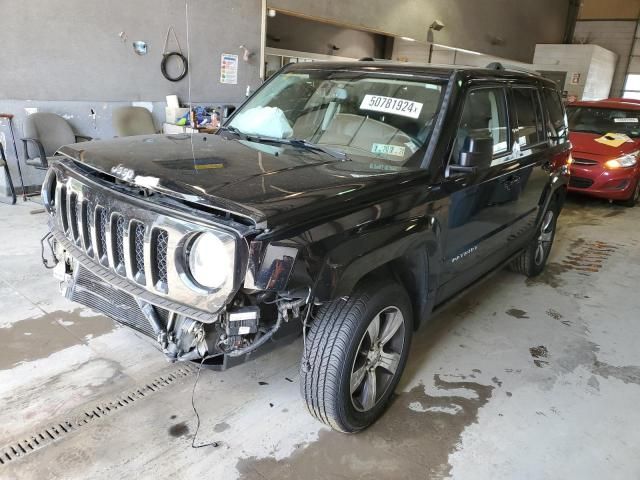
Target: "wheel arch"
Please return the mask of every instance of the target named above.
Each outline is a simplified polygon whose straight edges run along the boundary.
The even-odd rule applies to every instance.
[[[331,263],[327,262],[318,283],[317,298],[327,301],[344,296],[348,296],[358,285],[375,278],[386,279],[393,278],[406,290],[411,300],[415,328],[422,324],[428,317],[433,305],[436,282],[434,265],[438,248],[435,239],[417,235],[403,238],[399,241],[363,255],[343,268],[332,268]]]

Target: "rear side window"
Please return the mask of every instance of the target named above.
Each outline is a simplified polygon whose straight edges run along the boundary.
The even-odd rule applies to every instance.
[[[558,92],[552,89],[547,88],[543,88],[543,99],[548,113],[547,128],[550,136],[555,137],[565,137],[567,132],[567,121],[564,109]]]
[[[457,159],[469,137],[493,137],[493,152],[495,157],[507,152],[508,144],[508,124],[506,110],[506,99],[504,89],[500,88],[482,88],[469,91],[465,100],[460,122],[458,129],[454,151],[454,159]]]
[[[517,133],[515,139],[521,147],[527,147],[545,141],[544,134],[544,122],[538,95],[537,89],[533,88],[512,88],[514,104],[518,125]]]

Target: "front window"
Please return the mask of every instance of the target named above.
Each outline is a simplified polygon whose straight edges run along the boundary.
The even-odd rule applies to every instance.
[[[465,100],[462,114],[456,137],[456,142],[453,150],[454,162],[458,159],[461,151],[465,148],[472,137],[491,137],[493,141],[493,153],[495,158],[508,152],[508,129],[506,96],[503,88],[480,88],[469,92]]]
[[[579,132],[592,133],[602,135],[609,133],[625,134],[632,138],[640,138],[640,110],[629,110],[575,106],[568,106],[567,111],[570,131]]]
[[[345,153],[351,160],[369,162],[373,159],[394,166],[405,166],[410,163],[419,164],[426,145],[429,140],[441,101],[444,85],[435,81],[389,78],[368,73],[313,70],[306,70],[280,74],[272,80],[236,114],[227,127],[240,134],[251,135],[285,143],[301,140],[314,145],[333,149]]]

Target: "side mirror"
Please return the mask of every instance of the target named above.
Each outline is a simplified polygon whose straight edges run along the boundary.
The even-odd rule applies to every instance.
[[[463,148],[459,155],[458,162],[449,166],[451,172],[470,173],[474,173],[480,170],[490,168],[493,157],[493,138],[485,136],[481,137],[473,136],[469,136],[465,139]]]

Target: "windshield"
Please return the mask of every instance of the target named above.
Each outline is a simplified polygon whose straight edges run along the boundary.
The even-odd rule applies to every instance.
[[[311,70],[284,73],[277,76],[243,106],[227,126],[239,133],[279,140],[302,140],[311,144],[344,152],[351,160],[368,161],[373,158],[386,164],[398,166],[407,165],[413,157],[418,165],[421,158],[420,154],[429,139],[441,100],[444,84],[431,81],[417,81],[393,78],[380,78],[368,73],[363,73]]]
[[[640,111],[590,107],[568,106],[567,110],[569,126],[570,131],[592,133],[603,135],[611,133],[625,134],[632,138],[636,138],[640,137]]]

